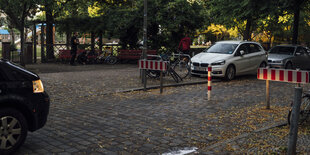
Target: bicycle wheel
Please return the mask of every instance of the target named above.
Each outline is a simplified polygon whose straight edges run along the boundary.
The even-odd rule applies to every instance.
[[[179,60],[172,64],[174,65],[172,67],[175,72],[183,79],[187,77],[189,75],[190,71],[190,66],[188,65],[188,61],[182,59],[180,60]]]
[[[154,70],[146,70],[146,75],[151,78],[156,78],[156,79],[160,77],[160,71]]]
[[[308,97],[303,97],[301,103],[300,108],[299,119],[298,124],[302,124],[308,117],[310,113],[310,101]],[[288,119],[288,124],[290,125],[292,117],[292,108],[293,104],[292,104],[288,114],[287,121]]]
[[[106,59],[107,64],[116,64],[118,59],[117,58],[113,56],[110,56],[107,58]]]
[[[171,68],[169,68],[169,73],[171,76],[176,82],[177,83],[183,80],[182,79],[176,72],[174,72],[176,71]]]

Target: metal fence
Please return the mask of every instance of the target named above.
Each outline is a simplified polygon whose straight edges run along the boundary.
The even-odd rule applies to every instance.
[[[47,44],[42,44],[44,45],[38,44],[36,45],[34,50],[33,44],[30,42],[28,42],[28,43],[25,47],[27,50],[27,52],[25,52],[25,54],[27,58],[27,62],[30,63],[43,62],[56,61],[60,61],[59,57],[61,52],[61,50],[70,50],[70,45],[63,43],[58,44],[54,44],[52,45],[54,53],[54,60],[50,60],[46,61],[47,53]],[[13,62],[19,63],[20,61],[20,49],[19,49],[12,51],[9,47],[10,53],[9,59]],[[111,53],[112,51],[113,55],[117,55],[119,47],[118,45],[103,45],[103,49],[101,50]],[[90,50],[90,44],[83,44],[79,45],[79,48],[82,49]],[[28,48],[29,47],[27,46],[31,46],[31,50],[26,48]],[[98,49],[95,50],[98,51]]]

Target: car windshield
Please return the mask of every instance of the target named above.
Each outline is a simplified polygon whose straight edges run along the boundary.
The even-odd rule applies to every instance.
[[[272,48],[269,53],[276,54],[293,55],[294,54],[295,48],[295,47],[280,46],[275,46],[277,47]]]
[[[227,43],[217,43],[215,44],[203,52],[209,53],[213,53],[228,54],[233,54],[234,51],[238,45],[239,44]]]

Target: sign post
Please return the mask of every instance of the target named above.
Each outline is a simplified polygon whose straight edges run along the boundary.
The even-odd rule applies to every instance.
[[[292,118],[290,124],[290,129],[288,143],[288,152],[286,152],[290,155],[296,154],[296,147],[298,132],[298,125],[299,115],[300,107],[301,103],[302,89],[301,87],[295,87],[294,96],[294,102],[292,110]]]
[[[147,53],[147,0],[144,0],[144,11],[143,26],[143,46],[142,59],[147,59],[147,55],[146,57]],[[142,80],[144,84],[144,90],[146,90],[147,81],[146,74],[146,69],[143,69],[142,72]]]
[[[160,71],[160,92],[162,95],[163,91],[163,71]]]
[[[266,109],[270,109],[270,98],[269,93],[270,95],[270,90],[269,86],[270,82],[269,80],[266,80]]]

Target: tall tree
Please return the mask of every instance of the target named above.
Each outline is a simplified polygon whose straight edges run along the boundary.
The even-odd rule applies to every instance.
[[[159,49],[162,47],[168,47],[174,49],[178,46],[177,45],[184,33],[194,34],[196,30],[202,27],[204,23],[205,19],[202,13],[203,9],[202,5],[201,5],[196,2],[190,2],[186,0],[155,0],[153,1],[148,1],[148,44],[154,49]],[[144,1],[140,0],[124,7],[119,7],[112,10],[112,8],[107,14],[107,26],[108,34],[119,37],[124,48],[137,48],[137,42],[142,39],[143,13],[143,2]]]
[[[280,0],[282,3],[282,9],[284,9],[288,11],[289,12],[293,13],[294,17],[293,27],[292,40],[292,44],[297,44],[298,42],[298,32],[300,20],[300,11],[304,8],[309,7],[306,5],[302,5],[304,4],[308,1],[307,0]],[[310,2],[306,3],[308,4]]]
[[[53,30],[54,20],[53,11],[55,3],[54,0],[44,0],[44,9],[46,17],[46,55],[47,61],[52,60],[55,58],[54,53],[53,45],[54,41],[53,34]]]
[[[38,1],[36,0],[25,0],[21,1],[19,0],[0,0],[0,10],[7,15],[7,18],[11,24],[15,26],[20,32],[21,44],[21,49],[20,64],[23,66],[25,66],[25,58],[24,51],[25,43],[24,45],[25,39],[24,30],[25,24],[25,20],[29,17],[34,15],[37,7]]]
[[[246,27],[245,25],[244,32],[242,29],[242,35],[244,40],[251,40],[251,34],[254,29],[256,26],[256,22],[260,19],[266,17],[276,6],[278,2],[277,1],[261,0],[216,0],[218,1],[212,0],[214,1],[209,1],[209,6],[208,6],[211,12],[212,22],[224,25],[228,27],[234,27],[239,23],[246,22]]]

